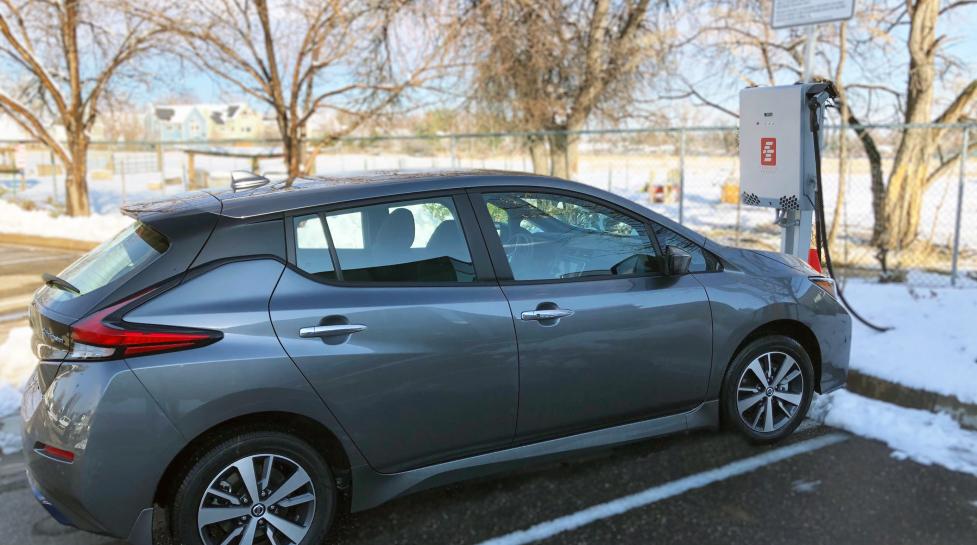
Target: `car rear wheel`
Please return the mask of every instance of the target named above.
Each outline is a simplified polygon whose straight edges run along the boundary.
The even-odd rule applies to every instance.
[[[813,394],[814,373],[811,361],[806,351],[797,341],[785,336],[773,335],[753,341],[737,354],[728,372],[724,383],[722,399],[725,421],[755,442],[768,443],[778,441],[791,434],[802,421],[808,410]]]
[[[175,543],[199,545],[305,545],[322,543],[332,523],[336,501],[335,480],[326,462],[310,445],[292,435],[276,432],[249,432],[234,436],[205,449],[186,473],[173,498],[170,510],[170,525]]]

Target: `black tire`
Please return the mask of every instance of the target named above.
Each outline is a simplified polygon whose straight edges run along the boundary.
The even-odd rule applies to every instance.
[[[727,371],[722,390],[723,417],[725,425],[738,431],[754,442],[764,444],[777,442],[790,435],[806,416],[813,396],[814,374],[813,365],[808,354],[800,343],[793,339],[782,335],[771,335],[754,340],[737,353]],[[749,372],[749,378],[756,377],[748,368],[757,358],[774,352],[774,358],[779,358],[782,353],[791,357],[796,363],[803,381],[801,385],[787,385],[795,391],[769,393],[769,388],[762,392],[765,396],[757,404],[764,407],[753,406],[741,416],[738,405],[743,397],[744,407],[760,393],[743,393],[738,390],[741,380]],[[747,422],[747,417],[757,418],[758,413],[763,420],[768,406],[774,407],[772,414],[778,415],[783,422],[777,429],[767,432],[753,427],[752,422]],[[787,418],[786,413],[792,406],[788,403],[781,401],[782,408],[774,405],[780,398],[774,396],[783,394],[795,396],[801,394],[800,402],[793,410],[793,415]],[[758,378],[756,388],[764,388]],[[771,405],[765,404],[769,396]]]
[[[245,457],[267,454],[274,455],[296,464],[309,475],[314,492],[315,507],[306,511],[312,513],[307,532],[298,545],[318,545],[323,543],[333,523],[337,501],[337,494],[334,476],[324,459],[312,446],[292,434],[270,431],[242,431],[217,438],[201,448],[177,478],[181,479],[165,508],[167,516],[167,541],[176,545],[210,545],[203,541],[197,525],[198,514],[205,492],[212,482],[224,469]],[[255,539],[254,543],[267,543],[267,539]]]

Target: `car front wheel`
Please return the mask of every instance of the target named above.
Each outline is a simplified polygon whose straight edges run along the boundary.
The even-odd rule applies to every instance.
[[[793,432],[806,415],[812,399],[814,376],[812,363],[806,351],[797,341],[785,336],[775,335],[754,340],[737,354],[727,374],[723,389],[724,416],[727,423],[754,441],[762,443],[771,443],[782,439]]]
[[[332,473],[322,457],[307,443],[289,434],[258,430],[234,435],[203,449],[196,461],[186,472],[173,498],[170,508],[170,526],[175,543],[191,545],[306,545],[323,543],[332,521],[336,502],[336,488]]]

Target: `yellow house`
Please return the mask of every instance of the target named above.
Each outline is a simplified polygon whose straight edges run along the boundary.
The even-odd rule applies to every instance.
[[[262,120],[260,115],[244,102],[224,105],[210,105],[205,107],[208,111],[209,135],[211,139],[227,140],[234,139],[256,139],[261,137]]]

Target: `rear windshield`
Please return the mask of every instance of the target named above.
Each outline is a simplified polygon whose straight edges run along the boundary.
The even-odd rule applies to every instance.
[[[140,222],[135,222],[112,238],[97,247],[76,261],[64,270],[58,276],[80,290],[79,294],[51,286],[43,291],[41,303],[47,305],[64,301],[85,295],[112,284],[153,261],[165,252],[169,246],[168,239],[147,225]]]

